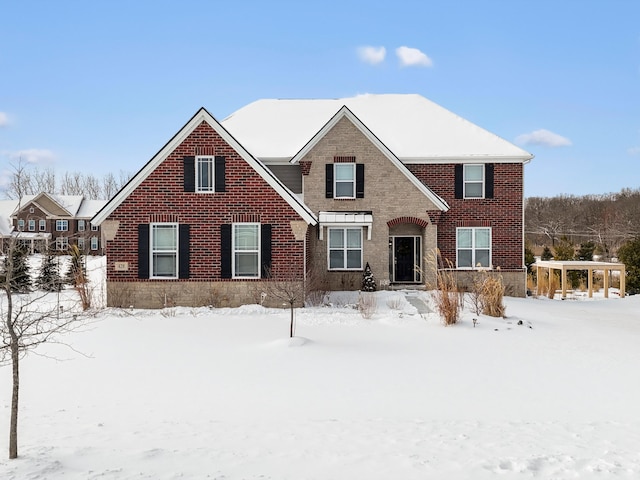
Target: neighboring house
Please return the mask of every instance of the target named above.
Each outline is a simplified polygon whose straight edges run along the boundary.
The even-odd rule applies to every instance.
[[[379,283],[406,286],[434,283],[438,251],[444,268],[451,268],[463,286],[480,270],[500,269],[509,295],[524,295],[526,279],[523,242],[523,168],[532,155],[418,95],[366,95],[336,100],[261,100],[248,105],[219,123],[202,108],[92,220],[104,228],[108,260],[107,277],[109,305],[152,307],[174,304],[191,305],[211,303],[233,305],[257,301],[268,271],[277,279],[310,271],[328,290],[359,289],[365,264],[369,263]]]
[[[28,195],[19,200],[9,200],[3,201],[2,215],[9,218],[2,221],[3,224],[9,223],[9,228],[2,232],[4,237],[17,236],[19,241],[27,246],[31,253],[41,253],[49,250],[65,253],[71,245],[76,245],[86,254],[100,255],[104,253],[99,225],[91,223],[91,218],[105,205],[107,201],[86,199],[82,196],[57,195],[45,193],[41,193],[37,195]]]

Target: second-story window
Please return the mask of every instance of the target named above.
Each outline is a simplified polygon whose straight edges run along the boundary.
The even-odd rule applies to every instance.
[[[68,220],[56,220],[56,231],[68,231]]]
[[[355,163],[338,163],[334,165],[334,198],[355,198]]]

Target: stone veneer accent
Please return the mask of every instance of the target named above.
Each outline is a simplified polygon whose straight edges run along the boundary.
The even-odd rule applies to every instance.
[[[430,221],[427,211],[436,209],[435,205],[347,118],[342,118],[311,150],[301,161],[309,166],[309,173],[303,177],[304,202],[315,212],[324,211],[371,211],[373,215],[371,240],[367,240],[366,227],[363,233],[363,263],[369,263],[378,282],[389,282],[389,241],[390,229],[388,222],[403,218],[409,218],[421,224],[419,231],[422,236],[423,254],[436,247],[437,228]],[[350,200],[325,198],[325,164],[334,164],[334,157],[355,157],[355,162],[365,164],[365,176],[364,197]],[[333,290],[351,290],[361,288],[362,272],[342,271],[327,272],[327,232],[320,241],[317,226],[310,237],[310,264],[319,271],[326,272],[326,284]]]

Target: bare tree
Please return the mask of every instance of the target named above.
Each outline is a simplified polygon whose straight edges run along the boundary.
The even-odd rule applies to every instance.
[[[9,458],[13,459],[18,457],[18,424],[20,373],[20,360],[26,353],[42,344],[60,341],[60,336],[79,325],[78,307],[72,306],[61,311],[58,294],[45,291],[18,293],[17,282],[16,253],[20,247],[20,232],[16,232],[8,238],[2,240],[0,252],[4,258],[0,275],[0,315],[2,319],[0,326],[0,365],[12,365],[12,390],[9,435]],[[18,168],[15,171],[19,186],[22,171]],[[21,196],[17,201],[20,205]]]
[[[304,302],[305,288],[304,275],[296,269],[294,265],[290,264],[287,268],[276,274],[270,268],[267,274],[268,280],[265,287],[267,297],[284,302],[289,305],[290,311],[290,326],[289,330],[290,338],[294,338],[295,326],[295,318],[294,314],[296,305],[302,305]]]

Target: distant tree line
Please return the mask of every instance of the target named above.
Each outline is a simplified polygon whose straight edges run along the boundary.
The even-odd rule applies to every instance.
[[[101,177],[96,176],[91,173],[66,172],[59,176],[52,168],[41,169],[29,168],[23,162],[13,166],[4,193],[5,197],[9,199],[20,199],[24,195],[35,195],[42,192],[63,195],[82,195],[89,199],[100,200],[108,200],[116,194],[131,178],[131,173],[120,170],[117,175],[110,172]]]
[[[599,195],[539,197],[527,198],[525,204],[525,228],[527,242],[533,247],[560,247],[560,242],[565,240],[571,244],[580,245],[590,242],[595,245],[596,252],[604,257],[614,256],[620,247],[628,241],[640,236],[640,189],[624,189],[618,193],[614,193]]]

